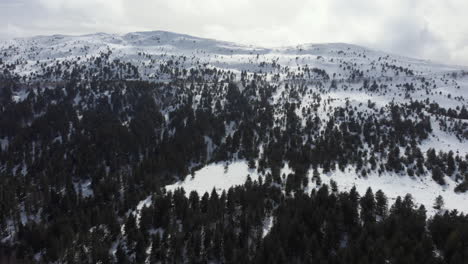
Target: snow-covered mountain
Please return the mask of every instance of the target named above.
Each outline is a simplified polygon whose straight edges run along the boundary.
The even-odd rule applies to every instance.
[[[350,78],[392,78],[404,81],[408,76],[415,77],[437,78],[449,74],[467,71],[468,67],[443,65],[421,60],[413,59],[372,50],[359,46],[341,43],[299,45],[292,47],[268,48],[240,45],[233,43],[195,37],[162,31],[132,33],[121,35],[99,33],[90,35],[76,36],[56,35],[17,39],[0,43],[3,63],[14,65],[10,72],[19,76],[33,79],[42,77],[46,68],[59,64],[63,64],[62,73],[72,71],[74,67],[94,63],[94,59],[104,57],[110,61],[129,62],[138,68],[138,78],[149,80],[163,79],[164,74],[158,70],[160,63],[176,63],[183,68],[214,67],[235,72],[245,71],[272,75],[279,74],[281,78],[292,77],[287,74],[302,74],[308,69],[317,68],[325,70],[331,79],[346,80]],[[112,75],[108,78],[126,77],[119,75]],[[305,78],[310,77],[310,72]]]
[[[219,82],[224,79],[230,80],[240,85],[241,92],[248,78],[260,80],[276,87],[269,98],[271,104],[274,108],[274,117],[280,128],[285,116],[285,104],[296,104],[295,114],[301,119],[301,127],[307,127],[307,118],[314,115],[304,111],[312,106],[316,115],[324,124],[332,117],[335,107],[351,107],[361,115],[371,118],[383,118],[387,115],[378,108],[385,109],[390,104],[409,104],[415,101],[424,102],[428,107],[435,102],[438,107],[424,110],[429,113],[432,130],[427,139],[420,140],[419,147],[424,154],[431,148],[438,152],[451,152],[465,159],[468,152],[467,119],[434,114],[435,109],[453,109],[457,115],[467,106],[468,80],[468,67],[446,65],[381,52],[354,45],[340,43],[320,44],[307,44],[288,47],[268,48],[249,46],[161,31],[131,33],[122,35],[100,33],[80,36],[53,35],[11,40],[0,44],[1,61],[0,65],[3,75],[28,85],[35,83],[62,82],[72,79],[79,80],[138,80],[168,83],[178,80],[188,83]],[[414,179],[409,181],[400,179],[407,172],[368,175],[369,181],[349,176],[343,183],[343,188],[349,188],[355,184],[359,186],[362,193],[367,186],[387,189],[394,197],[410,192],[422,203],[430,207],[436,196],[442,193],[447,199],[447,206],[468,212],[468,194],[455,194],[452,189],[463,179],[463,175],[447,177],[447,185],[434,184],[430,177]],[[229,188],[230,184],[207,184],[211,182],[231,182],[233,175],[214,180],[209,177],[222,177],[217,173],[210,175],[211,169],[207,168],[194,173],[207,181],[203,190],[209,191],[213,186]],[[13,90],[12,99],[17,103],[26,99],[32,88],[18,88]],[[204,99],[201,92],[194,91],[194,109]],[[170,103],[165,105],[161,111],[166,117],[176,106]],[[247,174],[258,174],[247,171],[236,171],[241,183]],[[197,178],[175,186],[189,188]],[[76,105],[82,104],[82,96],[78,94],[74,99]],[[343,171],[356,175],[354,165]],[[417,120],[417,115],[408,114],[410,119]],[[102,93],[96,97],[106,97],[110,94]],[[450,129],[458,122],[457,130]],[[7,138],[1,143],[6,147]],[[332,179],[335,172],[328,172]],[[406,149],[400,145],[401,153]],[[210,153],[216,147],[210,146]]]
[[[120,34],[101,33],[79,36],[41,36],[0,42],[0,210],[0,263],[2,259],[2,246],[27,245],[25,257],[45,262],[72,263],[79,256],[116,260],[127,252],[132,260],[154,255],[148,243],[131,234],[162,236],[160,241],[166,241],[180,229],[192,235],[181,187],[190,198],[190,212],[198,216],[197,203],[228,200],[243,205],[247,201],[257,204],[251,208],[231,205],[233,233],[246,228],[255,233],[256,229],[237,221],[238,210],[253,215],[262,233],[251,237],[264,239],[280,219],[274,217],[288,212],[274,210],[304,193],[313,201],[317,193],[329,201],[337,208],[346,207],[355,190],[373,200],[369,187],[374,191],[382,190],[393,204],[409,193],[417,205],[425,205],[412,213],[419,215],[426,210],[432,216],[454,209],[468,214],[468,67],[448,65],[400,56],[345,43],[311,44],[273,48],[249,46],[161,31]],[[60,240],[41,246],[36,242],[48,236]],[[224,224],[224,213],[221,221],[200,228],[204,230]],[[85,250],[70,255],[67,249],[80,246]],[[348,234],[345,229],[339,248],[345,248]],[[228,189],[245,183],[245,189],[224,193]],[[445,201],[445,205],[432,206],[439,195]],[[414,207],[410,198],[404,198],[404,204]],[[92,251],[103,242],[102,252]],[[173,248],[180,249],[193,247],[185,244]],[[236,199],[247,192],[251,197]],[[94,239],[80,236],[89,232]],[[324,184],[332,186],[332,191],[325,190]],[[263,197],[254,200],[252,193]],[[378,221],[385,221],[383,212]],[[358,204],[350,206],[357,210]]]
[[[327,92],[322,95],[329,103],[328,107],[343,105],[347,102],[360,106],[372,101],[379,106],[384,106],[391,102],[404,103],[415,100],[435,102],[442,107],[451,108],[462,107],[468,105],[465,99],[468,86],[468,67],[444,65],[385,53],[354,45],[338,43],[324,44],[308,44],[291,47],[269,48],[242,45],[162,31],[132,33],[121,35],[100,33],[80,36],[53,35],[11,40],[0,44],[0,48],[3,72],[21,79],[24,82],[65,80],[71,76],[75,69],[80,69],[82,78],[93,77],[102,78],[101,73],[96,68],[104,69],[104,79],[138,79],[154,81],[168,81],[174,78],[185,79],[190,73],[176,73],[174,69],[196,70],[201,69],[218,69],[235,74],[239,81],[241,72],[260,75],[266,80],[280,84],[290,82],[326,88]],[[468,150],[467,142],[441,131],[436,127],[431,139],[422,142],[423,152],[430,148],[446,151],[452,150],[464,156]],[[366,79],[370,85],[376,80],[383,89],[376,92],[361,89]],[[310,94],[300,98],[301,108],[312,103]],[[20,90],[13,97],[17,102],[26,97],[27,91]],[[275,104],[283,103],[276,95],[272,97]],[[95,64],[102,59],[109,64]],[[325,117],[328,111],[321,111],[320,116]],[[409,88],[406,84],[410,84],[415,87]],[[330,84],[336,88],[329,89]]]
[[[366,102],[371,96],[376,103],[385,104],[393,100],[398,102],[409,101],[413,99],[434,101],[447,108],[467,105],[465,100],[467,83],[468,67],[446,65],[394,55],[354,45],[339,43],[298,45],[293,47],[267,48],[248,46],[162,31],[132,33],[121,35],[100,33],[80,36],[72,36],[56,35],[17,39],[0,43],[1,63],[2,71],[28,82],[39,80],[65,80],[73,74],[75,69],[80,69],[80,78],[131,79],[158,81],[168,81],[176,77],[182,79],[191,73],[175,73],[176,68],[189,70],[206,69],[219,69],[236,74],[239,80],[241,71],[264,76],[265,80],[281,82],[290,81],[302,81],[313,84],[321,80],[337,83],[337,89],[331,91],[328,95],[339,100],[347,98]],[[385,94],[357,91],[363,80],[376,81],[385,86]],[[415,90],[408,93],[404,84],[416,84]]]

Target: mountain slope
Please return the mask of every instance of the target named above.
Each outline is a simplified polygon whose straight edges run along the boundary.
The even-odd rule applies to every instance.
[[[460,110],[467,105],[465,99],[468,82],[466,68],[438,64],[384,53],[353,45],[340,43],[299,45],[294,47],[268,48],[248,46],[162,31],[132,33],[121,35],[100,33],[81,36],[43,36],[9,41],[0,45],[0,52],[3,56],[1,67],[4,75],[27,85],[37,82],[65,82],[69,80],[147,80],[157,82],[166,82],[178,80],[186,82],[216,82],[226,77],[242,86],[246,85],[246,79],[254,77],[278,87],[268,100],[275,109],[274,118],[279,121],[286,114],[282,109],[288,104],[296,104],[295,114],[301,119],[301,126],[306,126],[307,117],[303,111],[313,105],[317,115],[323,121],[327,121],[336,107],[352,106],[363,116],[372,116],[378,108],[385,107],[392,103],[409,104],[415,101],[423,102],[433,110],[440,108]],[[468,143],[466,139],[466,121],[455,119],[439,121],[441,115],[431,115],[432,133],[419,144],[423,153],[430,149],[447,152],[452,151],[462,157],[468,153]],[[30,89],[20,89],[12,92],[12,100],[18,103],[26,99]],[[462,122],[456,131],[448,131],[446,121],[450,127],[455,122]],[[203,99],[194,92],[194,108]],[[81,104],[79,94],[74,97],[74,104]],[[290,90],[285,89],[286,84],[298,86]],[[168,110],[161,109],[161,113],[167,117]],[[110,94],[102,93],[94,96],[105,97]],[[307,91],[296,94],[305,87]],[[4,148],[7,139],[2,140]],[[375,108],[367,107],[372,103]],[[221,70],[224,75],[216,73]]]
[[[66,249],[102,242],[109,253],[95,252],[96,256],[109,255],[113,261],[121,252],[133,252],[130,260],[146,254],[131,251],[137,240],[148,248],[148,239],[138,240],[143,236],[176,232],[176,225],[187,227],[187,215],[178,211],[190,199],[218,197],[223,191],[247,181],[246,185],[231,192],[261,194],[268,214],[249,211],[266,238],[269,230],[276,234],[279,230],[275,222],[285,211],[271,210],[324,192],[327,201],[354,199],[356,189],[363,199],[369,186],[374,191],[381,189],[399,206],[402,201],[397,196],[413,195],[414,203],[407,197],[404,201],[416,218],[423,212],[433,215],[454,209],[468,213],[468,113],[467,108],[468,68],[413,59],[342,43],[300,45],[292,47],[262,48],[160,31],[119,35],[102,33],[80,36],[44,36],[0,42],[0,202],[4,213],[0,217],[0,241],[9,248],[23,245],[40,260],[64,262]],[[434,201],[440,194],[445,200],[445,207],[433,208]],[[44,246],[33,243],[45,237],[57,238]],[[79,235],[88,231],[106,241],[100,241]],[[329,194],[326,185],[332,185],[333,180],[338,188]],[[149,222],[140,235],[140,221]],[[143,212],[145,207],[156,212],[150,216]],[[336,203],[335,211],[347,206]],[[178,213],[169,212],[172,205]]]

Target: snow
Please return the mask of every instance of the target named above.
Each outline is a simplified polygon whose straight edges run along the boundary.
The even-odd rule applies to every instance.
[[[141,211],[144,207],[148,207],[151,206],[152,202],[152,195],[149,195],[147,198],[139,202],[139,204],[137,206],[137,211]]]
[[[138,203],[138,204],[135,211],[133,213],[135,216],[137,226],[139,226],[139,224],[141,216],[141,212],[143,208],[150,207],[152,204],[152,195],[149,195],[148,197]]]
[[[20,90],[20,91],[12,95],[12,100],[16,103],[17,103],[21,102],[25,100],[29,94],[29,91],[24,90]]]
[[[180,181],[165,187],[167,191],[173,191],[179,188],[184,188],[187,196],[189,195],[191,191],[195,191],[201,195],[202,195],[206,192],[210,193],[214,188],[218,193],[233,187],[243,185],[246,181],[249,175],[252,181],[258,180],[259,176],[260,176],[256,169],[250,169],[246,160],[237,160],[230,163],[226,163],[222,162],[209,164],[196,171],[193,176],[190,174],[185,177],[183,181]],[[281,170],[281,175],[285,174],[286,175],[293,172],[286,162],[284,166]]]
[[[468,140],[460,140],[454,135],[441,130],[438,121],[436,121],[434,117],[431,117],[431,123],[433,131],[429,136],[429,138],[423,141],[420,146],[421,150],[425,153],[428,149],[433,148],[437,152],[442,151],[447,152],[452,151],[456,154],[458,154],[463,157],[468,154]]]
[[[8,148],[9,142],[8,138],[2,138],[4,139],[0,139],[0,146],[2,150],[6,150],[7,146]]]
[[[408,103],[412,100],[435,102],[446,109],[467,106],[468,75],[459,73],[468,71],[468,67],[445,65],[424,60],[409,58],[345,43],[308,44],[285,47],[269,48],[243,45],[163,31],[152,31],[123,34],[109,34],[101,33],[78,36],[57,35],[18,39],[0,42],[0,51],[4,65],[19,62],[11,72],[23,77],[41,73],[42,68],[68,62],[81,66],[93,63],[93,59],[109,53],[109,61],[117,59],[123,63],[130,63],[136,66],[143,79],[167,81],[168,76],[154,72],[162,62],[177,61],[181,67],[189,68],[214,67],[236,73],[245,70],[250,74],[262,72],[270,81],[273,75],[279,74],[278,88],[271,99],[275,109],[275,120],[284,118],[282,107],[290,98],[283,82],[288,81],[288,75],[303,72],[303,67],[324,69],[329,76],[336,81],[338,88],[319,95],[322,100],[317,114],[322,120],[327,121],[334,107],[343,107],[348,103],[362,113],[371,114],[373,110],[366,105],[370,99],[378,108],[384,107],[391,102]],[[352,168],[347,168],[346,173],[336,171],[324,177],[337,181],[340,190],[349,190],[354,184],[362,195],[369,186],[375,191],[381,189],[392,199],[409,193],[433,215],[432,205],[437,195],[442,194],[447,208],[468,212],[468,194],[458,194],[452,191],[457,183],[446,177],[447,186],[437,185],[430,177],[414,178],[388,173],[380,175],[373,173],[366,178],[357,177]],[[244,183],[249,174],[253,181],[259,178],[258,172],[249,168],[246,161],[238,160],[229,164],[223,163],[208,164],[191,175],[187,175],[182,181],[166,186],[171,191],[183,187],[188,195],[192,190],[200,193],[223,190]],[[468,154],[468,140],[460,140],[453,134],[441,130],[435,117],[431,116],[432,133],[421,143],[420,148],[424,153],[430,148],[446,152],[451,151],[462,156]],[[362,81],[349,82],[350,66],[364,72],[364,77],[388,86],[384,92],[371,92],[362,90]],[[309,93],[300,98],[296,114],[302,118],[301,109],[317,103],[313,95]],[[29,95],[28,89],[13,91],[12,100],[17,103],[24,101]],[[89,181],[75,185],[87,197],[93,195]],[[388,65],[411,69],[415,75],[396,74]],[[411,82],[417,89],[406,96],[403,88],[397,86]],[[210,137],[205,137],[209,159],[215,147]],[[139,203],[136,209],[138,215],[142,208],[152,203],[149,197]],[[309,92],[330,87],[329,81],[320,88],[315,84],[308,84]],[[226,124],[227,135],[233,135],[236,124]],[[77,94],[73,101],[74,105],[82,104],[86,99]],[[7,148],[9,142],[6,137],[0,140],[1,149]],[[162,112],[167,121],[171,108],[164,108]],[[292,170],[286,165],[282,172],[287,175]],[[195,103],[199,101],[199,95],[195,95]],[[100,96],[109,98],[109,94],[100,94]],[[82,119],[82,114],[78,112],[78,118]],[[424,81],[428,87],[422,88]],[[267,64],[260,67],[261,61]]]
[[[276,48],[267,48],[256,46],[249,46],[210,39],[206,39],[164,31],[151,31],[129,33],[124,35],[99,33],[79,36],[71,36],[59,35],[17,39],[4,42],[0,42],[0,51],[7,54],[4,59],[5,63],[20,62],[13,71],[22,76],[28,76],[41,70],[42,64],[52,66],[58,61],[63,63],[69,61],[78,62],[78,65],[83,64],[89,59],[111,51],[110,60],[117,59],[123,62],[130,62],[136,65],[145,78],[149,78],[154,72],[152,62],[157,64],[184,57],[186,58],[179,62],[187,68],[196,67],[202,64],[236,72],[246,70],[251,73],[256,72],[278,73],[272,65],[273,60],[278,65],[292,69],[306,65],[310,68],[315,67],[325,69],[331,77],[336,72],[338,80],[347,78],[347,71],[338,67],[344,63],[358,66],[367,76],[376,78],[391,77],[395,80],[406,81],[406,76],[396,76],[392,70],[381,72],[380,66],[387,63],[391,65],[411,68],[416,74],[413,79],[422,76],[436,78],[444,74],[468,69],[467,67],[443,65],[423,60],[409,58],[369,49],[355,45],[340,43],[310,44]],[[455,90],[451,84],[443,85],[443,81],[438,81],[439,90],[457,95],[464,92]],[[456,79],[460,84],[466,86],[468,81],[462,79]],[[260,67],[260,61],[267,64]],[[139,54],[149,55],[150,57],[143,56]],[[19,94],[17,100],[22,98]],[[450,103],[454,100],[446,100]]]
[[[249,169],[247,162],[242,160],[243,161],[236,161],[226,166],[226,163],[216,163],[206,166],[195,172],[194,177],[191,175],[187,175],[183,181],[170,185],[165,186],[167,191],[173,191],[178,188],[183,188],[188,195],[191,191],[195,191],[202,195],[206,192],[210,192],[214,189],[220,192],[235,186],[244,184],[249,174],[252,180],[258,180],[258,174],[255,170]]]
[[[265,237],[270,231],[273,226],[273,216],[268,216],[264,221],[263,226],[262,237]]]
[[[438,212],[433,207],[435,199],[439,195],[443,196],[445,204],[445,208],[449,210],[456,209],[461,212],[468,213],[468,193],[456,193],[453,191],[457,183],[448,177],[444,178],[447,184],[444,186],[439,185],[432,179],[430,175],[419,177],[402,176],[394,173],[387,172],[380,175],[376,173],[372,173],[365,178],[357,176],[352,167],[347,167],[344,172],[337,170],[322,176],[322,182],[327,183],[331,180],[337,182],[339,191],[349,191],[354,185],[360,195],[364,195],[369,186],[374,193],[379,190],[383,191],[389,199],[389,204],[392,204],[395,199],[399,196],[403,198],[406,194],[410,194],[414,199],[415,203],[424,205],[429,215],[433,215]],[[312,178],[312,172],[308,177]]]
[[[361,196],[364,195],[367,189],[371,187],[374,193],[381,189],[387,196],[391,205],[398,196],[404,197],[407,194],[411,194],[416,204],[420,204],[424,205],[429,215],[433,215],[438,212],[433,208],[434,201],[438,195],[442,195],[445,202],[445,208],[449,210],[456,209],[461,212],[468,213],[468,193],[456,193],[453,191],[457,183],[448,177],[445,177],[446,185],[442,186],[433,181],[430,175],[419,177],[402,176],[394,173],[383,173],[381,176],[376,173],[372,173],[366,177],[358,177],[352,167],[347,167],[344,172],[337,170],[327,174],[323,175],[321,170],[319,170],[322,176],[322,182],[327,183],[331,180],[336,181],[340,191],[349,191],[354,185]],[[187,195],[192,191],[196,191],[201,195],[206,192],[210,192],[214,188],[217,192],[221,192],[235,186],[244,184],[248,174],[254,180],[258,179],[259,174],[255,170],[249,169],[247,162],[241,159],[230,164],[227,171],[224,170],[224,163],[215,163],[207,165],[195,172],[194,177],[189,175],[182,181],[166,186],[166,189],[172,191],[178,188],[184,188]],[[281,173],[287,174],[293,172],[286,164]],[[312,170],[309,173],[310,183],[312,176]]]
[[[90,197],[94,195],[91,184],[91,180],[86,180],[86,181],[78,183],[74,183],[75,190],[76,192],[80,192],[81,190],[81,195],[85,198]]]

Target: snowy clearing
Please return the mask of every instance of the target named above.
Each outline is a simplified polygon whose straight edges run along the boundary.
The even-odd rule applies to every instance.
[[[369,186],[375,192],[380,189],[388,196],[390,205],[399,196],[403,197],[407,194],[411,194],[417,204],[423,204],[426,208],[428,215],[432,215],[437,212],[433,207],[434,201],[438,195],[442,195],[445,202],[445,209],[449,210],[456,209],[461,212],[468,213],[468,193],[455,193],[453,190],[457,184],[451,179],[445,176],[446,186],[441,186],[431,179],[430,175],[419,177],[402,176],[392,173],[385,173],[381,175],[376,174],[372,174],[365,178],[357,176],[353,169],[349,167],[343,172],[339,170],[326,174],[322,174],[322,182],[328,184],[330,180],[334,180],[337,184],[340,191],[349,191],[354,185],[361,196],[364,195]],[[257,180],[259,176],[256,170],[249,169],[247,162],[242,160],[231,163],[226,171],[223,163],[218,163],[210,164],[195,172],[194,177],[189,175],[182,181],[166,186],[166,190],[172,191],[178,188],[184,188],[187,195],[192,191],[196,191],[201,195],[206,192],[210,192],[215,188],[217,192],[221,192],[235,186],[244,184],[248,174],[252,180]],[[311,170],[308,175],[310,179],[309,188],[316,185],[311,181],[312,175]],[[292,172],[286,165],[281,174]]]

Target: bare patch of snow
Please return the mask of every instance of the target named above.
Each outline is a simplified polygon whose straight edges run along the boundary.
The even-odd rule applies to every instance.
[[[201,194],[207,192],[211,192],[213,188],[217,191],[227,190],[231,187],[244,184],[249,174],[252,180],[258,180],[258,173],[253,169],[249,169],[247,162],[243,160],[241,161],[236,161],[228,165],[225,163],[218,163],[210,164],[195,172],[194,177],[191,175],[187,175],[183,181],[166,186],[166,190],[173,191],[178,188],[184,188],[184,189],[188,195],[191,191],[195,191]]]
[[[456,209],[462,212],[468,213],[468,193],[455,193],[456,182],[448,177],[444,178],[447,184],[444,186],[439,185],[429,176],[415,177],[403,176],[393,173],[386,172],[381,175],[376,173],[372,173],[365,178],[357,176],[353,168],[349,167],[343,172],[339,170],[326,174],[326,177],[321,179],[327,182],[332,179],[336,182],[340,191],[349,191],[354,185],[361,196],[364,195],[369,186],[375,192],[380,189],[384,192],[389,199],[390,205],[399,196],[403,197],[407,194],[411,194],[414,199],[415,203],[424,205],[429,215],[433,215],[438,212],[433,207],[434,201],[438,195],[443,195],[446,209]],[[311,172],[308,177],[313,177]]]
[[[433,207],[434,201],[438,195],[442,195],[445,202],[445,208],[450,209],[456,209],[461,212],[468,213],[468,193],[455,193],[454,189],[457,183],[449,177],[445,177],[446,185],[442,186],[436,183],[429,175],[420,177],[415,177],[403,176],[393,173],[384,173],[380,175],[377,173],[372,173],[366,177],[358,177],[353,167],[347,167],[344,172],[337,170],[324,175],[322,170],[318,170],[322,175],[323,182],[329,182],[330,178],[336,182],[340,191],[349,191],[354,185],[361,195],[365,194],[367,188],[371,187],[374,192],[380,189],[385,193],[390,200],[390,204],[399,196],[403,197],[407,194],[411,194],[414,199],[415,203],[424,205],[429,215],[433,215],[438,212]],[[219,192],[229,189],[231,187],[244,184],[249,174],[252,180],[257,180],[259,176],[256,170],[249,169],[247,161],[241,160],[228,165],[226,171],[223,163],[216,163],[207,165],[194,173],[194,178],[190,174],[182,181],[166,186],[166,189],[172,191],[178,188],[182,188],[186,191],[187,195],[192,191],[196,191],[200,194],[210,192],[214,189]],[[287,163],[280,174],[288,174],[292,172]],[[308,177],[312,179],[312,171],[310,171]]]
[[[269,216],[264,220],[263,227],[262,237],[265,237],[270,231],[273,225],[273,216]]]

